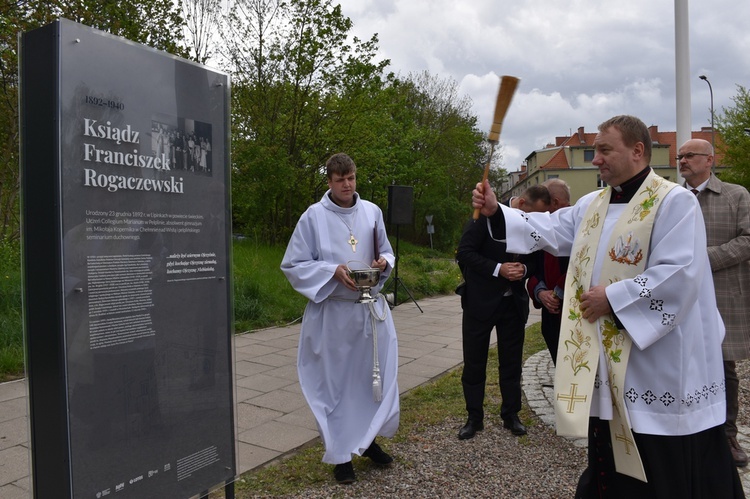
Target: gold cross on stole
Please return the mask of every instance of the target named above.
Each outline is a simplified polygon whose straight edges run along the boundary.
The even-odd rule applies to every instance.
[[[577,383],[571,383],[571,392],[568,394],[558,394],[556,399],[561,400],[568,401],[567,413],[574,413],[574,407],[576,402],[585,402],[587,399],[587,395],[577,395]]]
[[[633,440],[627,437],[624,426],[621,424],[621,429],[622,433],[615,436],[616,440],[624,443],[627,456],[631,454],[630,450],[630,446],[634,444]]]

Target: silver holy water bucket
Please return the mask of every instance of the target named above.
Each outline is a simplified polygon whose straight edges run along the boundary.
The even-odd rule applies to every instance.
[[[376,300],[370,293],[371,288],[377,285],[380,279],[381,270],[374,268],[368,268],[355,270],[349,269],[349,276],[354,282],[360,292],[360,296],[356,302],[359,303],[370,303],[376,301]]]

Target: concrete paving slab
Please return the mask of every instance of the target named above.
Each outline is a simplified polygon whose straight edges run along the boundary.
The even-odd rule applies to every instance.
[[[0,383],[0,402],[2,402],[18,398],[25,398],[27,394],[27,388],[25,379],[19,380],[2,383]]]
[[[4,486],[0,487],[0,496],[4,499],[28,499],[30,495],[30,491],[28,489],[24,489],[20,487],[15,484],[9,484]]]
[[[287,379],[292,381],[296,383],[298,380],[298,375],[296,363],[290,364],[287,362],[286,364],[279,367],[273,368],[269,370],[264,372],[266,375],[279,378]]]
[[[294,411],[285,414],[277,419],[277,421],[288,424],[302,427],[313,431],[317,431],[317,424],[310,408],[305,404],[304,406]]]
[[[248,404],[269,409],[283,413],[287,413],[292,412],[306,405],[305,399],[301,397],[299,393],[294,393],[282,389],[272,391],[251,399],[247,401]]]
[[[253,331],[245,334],[251,334],[255,339],[262,340],[263,342],[287,336],[299,335],[300,324],[281,327],[273,327],[265,329]]]
[[[0,423],[0,450],[15,447],[13,446],[25,445],[28,441],[28,420],[26,416],[16,418]]]
[[[398,351],[400,357],[414,359],[420,358],[422,356],[444,348],[444,347],[433,343],[417,342],[413,342],[406,346],[399,346]]]
[[[2,404],[2,411],[0,411],[0,422],[7,421],[18,418],[25,418],[27,414],[27,401],[25,396],[4,401]]]
[[[249,376],[258,374],[274,369],[274,366],[264,364],[260,364],[248,359],[243,360],[237,360],[235,363],[235,374],[238,376]]]
[[[0,450],[0,487],[17,482],[29,476],[30,471],[29,462],[30,457],[28,447],[21,445],[16,445]]]
[[[282,355],[276,352],[273,353],[259,356],[252,357],[253,362],[274,367],[288,366],[290,357]]]
[[[429,379],[439,375],[446,371],[447,369],[424,363],[420,358],[400,366],[399,367],[399,373],[415,375]]]
[[[278,352],[280,350],[279,348],[266,346],[265,344],[259,342],[259,343],[250,344],[242,347],[236,348],[236,356],[242,356],[248,359],[254,359],[259,356],[266,355]]]
[[[294,384],[284,387],[284,390],[287,391],[298,394],[300,397],[304,398],[301,388],[300,384],[296,381]]]
[[[423,384],[429,381],[431,379],[429,377],[414,375],[400,372],[398,376],[398,381],[399,391],[402,393],[406,392]]]
[[[236,399],[236,403],[247,401],[247,400],[260,395],[264,392],[262,392],[241,387],[236,387],[235,393]]]
[[[452,361],[454,366],[459,363],[463,362],[463,355],[462,348],[453,348],[453,345],[447,345],[446,347],[434,351],[430,353],[430,355],[439,357],[443,357]]]
[[[280,452],[288,452],[308,443],[319,436],[317,431],[277,421],[270,421],[263,424],[240,433],[239,440],[250,444]]]
[[[299,335],[294,335],[286,336],[274,339],[264,342],[265,345],[277,348],[282,351],[290,349],[297,348],[299,343]]]
[[[238,471],[241,474],[270,462],[282,455],[282,452],[276,451],[258,446],[242,442],[240,442],[238,448]]]
[[[242,402],[237,405],[237,426],[239,430],[245,430],[250,429],[275,419],[283,415],[281,412],[251,404]]]
[[[439,372],[444,372],[455,367],[456,363],[455,359],[432,354],[422,357],[414,362],[419,362],[424,364],[428,366],[433,366],[439,370]]]
[[[257,375],[245,377],[237,381],[237,386],[263,392],[267,392],[283,388],[293,383],[287,379],[269,376],[261,373]]]
[[[251,334],[236,334],[233,339],[235,349],[239,348],[243,348],[255,344],[262,343],[262,340],[256,338]]]
[[[296,345],[295,347],[286,349],[279,352],[278,351],[279,355],[284,355],[282,356],[290,357],[295,364],[297,359],[298,353],[298,348]]]

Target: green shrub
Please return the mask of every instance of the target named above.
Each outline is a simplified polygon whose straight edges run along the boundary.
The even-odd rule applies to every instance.
[[[0,381],[22,376],[24,368],[22,308],[22,285],[20,259],[20,249],[17,242],[0,242]]]
[[[285,251],[285,247],[259,244],[249,239],[245,239],[233,243],[234,314],[235,318],[235,330],[239,332],[288,323],[302,316],[307,299],[292,289],[279,267]]]

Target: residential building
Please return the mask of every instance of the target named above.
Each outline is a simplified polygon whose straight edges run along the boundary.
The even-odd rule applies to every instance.
[[[606,185],[599,177],[598,168],[591,163],[594,157],[594,140],[597,132],[586,132],[583,127],[579,127],[576,133],[566,136],[556,137],[555,143],[534,151],[526,157],[520,171],[510,173],[508,181],[500,195],[501,200],[505,201],[511,197],[520,195],[527,187],[542,183],[551,178],[559,178],[567,182],[571,190],[571,204],[575,203],[582,196]],[[655,124],[649,127],[652,140],[652,158],[650,164],[654,171],[668,180],[677,181],[676,158],[677,150],[679,146],[676,142],[676,132],[660,132]],[[699,131],[692,131],[692,138],[699,138],[711,142],[711,127],[704,127]],[[722,156],[718,153],[715,160],[717,172],[722,169]],[[720,137],[716,136],[717,144]]]

